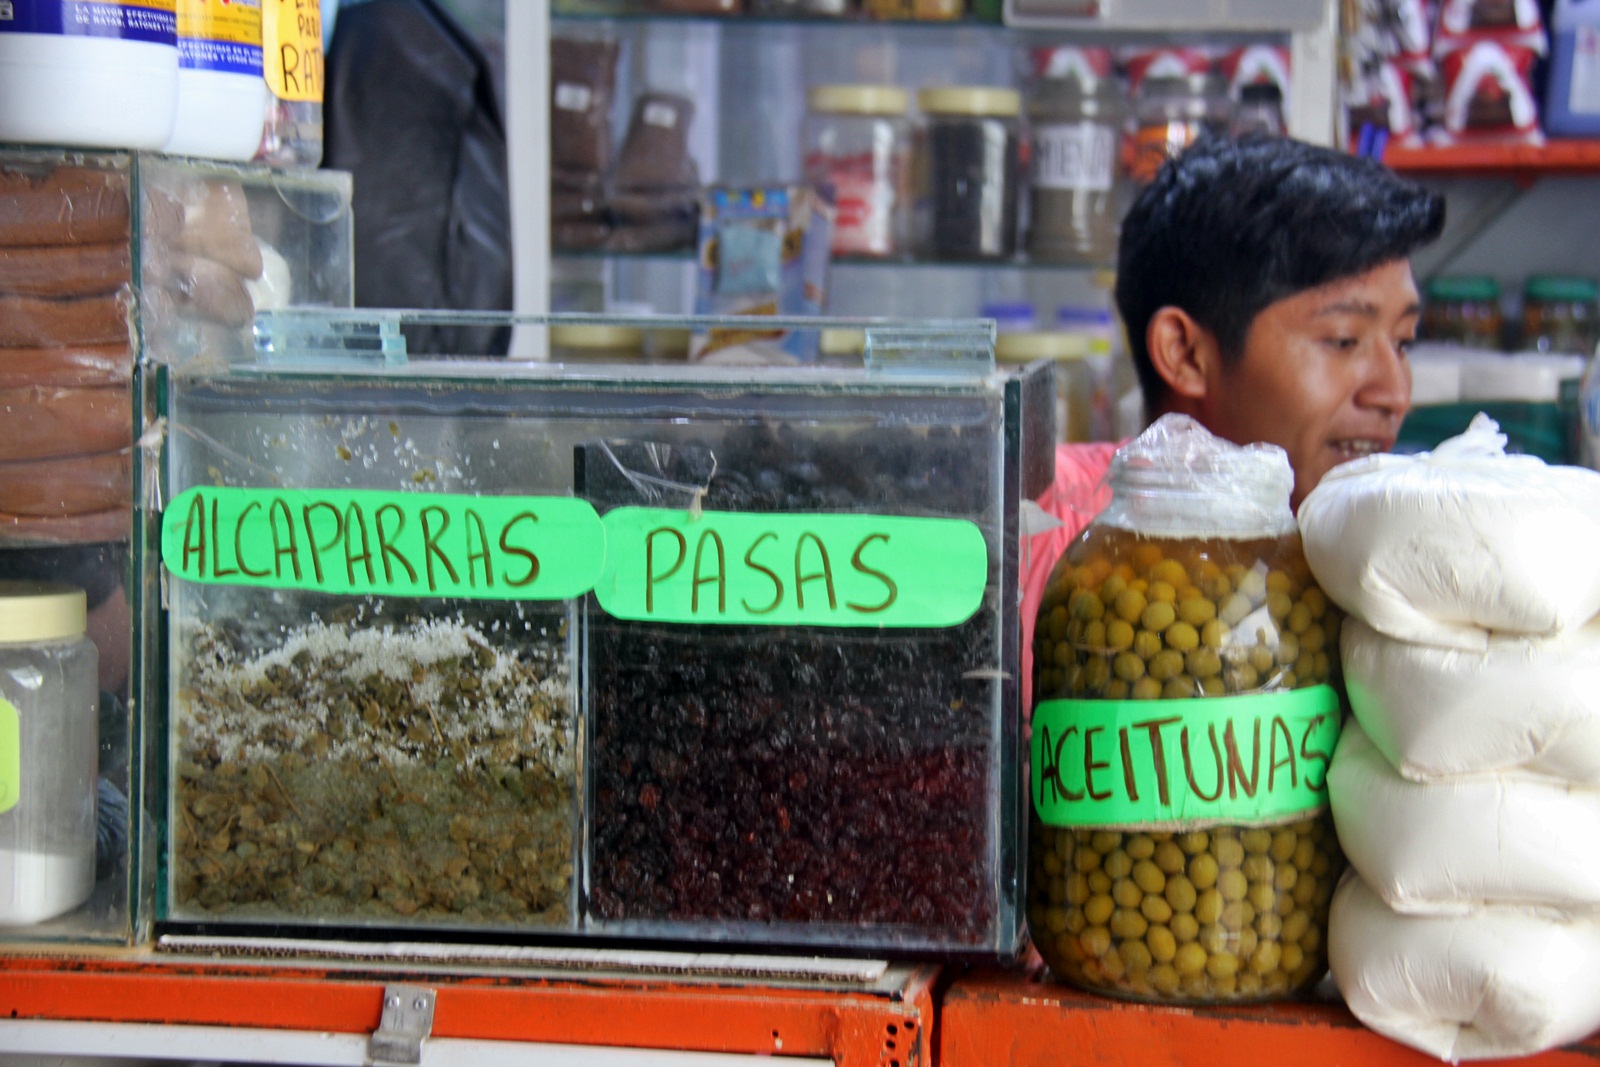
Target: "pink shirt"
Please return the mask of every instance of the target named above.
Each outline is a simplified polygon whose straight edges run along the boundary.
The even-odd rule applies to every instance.
[[[1056,471],[1053,485],[1036,502],[1062,524],[1035,535],[1024,542],[1022,553],[1022,704],[1025,715],[1032,714],[1032,649],[1035,620],[1048,578],[1057,561],[1087,525],[1110,501],[1110,489],[1103,481],[1113,455],[1125,441],[1058,445],[1056,456]]]

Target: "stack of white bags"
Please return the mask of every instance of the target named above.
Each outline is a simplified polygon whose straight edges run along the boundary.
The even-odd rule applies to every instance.
[[[1504,436],[1481,414],[1465,433],[1418,457],[1375,456],[1336,467],[1304,501],[1298,515],[1308,560],[1323,590],[1350,615],[1342,630],[1341,655],[1354,721],[1347,723],[1327,778],[1339,837],[1353,868],[1333,900],[1329,946],[1333,977],[1354,1014],[1377,1032],[1450,1061],[1528,1054],[1576,1040],[1600,1028],[1600,488],[1600,471],[1547,465],[1534,457],[1504,454]]]

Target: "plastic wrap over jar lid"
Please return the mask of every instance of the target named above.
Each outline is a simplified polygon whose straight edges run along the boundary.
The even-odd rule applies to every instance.
[[[0,582],[0,643],[12,644],[77,637],[84,634],[86,626],[86,595],[84,590],[70,585],[43,582],[6,580]]]
[[[1286,452],[1276,445],[1262,444],[1239,446],[1214,435],[1189,416],[1168,413],[1114,455],[1107,477],[1113,495],[1111,503],[1094,521],[1150,537],[1251,539],[1281,537],[1298,529],[1289,503],[1295,477]]]

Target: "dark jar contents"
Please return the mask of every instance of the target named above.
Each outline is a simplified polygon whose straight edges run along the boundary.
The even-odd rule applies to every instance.
[[[1597,310],[1597,285],[1593,279],[1573,276],[1534,275],[1525,282],[1523,309],[1523,347],[1536,352],[1592,355],[1600,338],[1600,314]]]
[[[927,120],[923,139],[927,226],[926,251],[932,257],[959,259],[1009,259],[1016,252],[1018,231],[1018,184],[1020,164],[1020,96],[1015,90],[983,87],[954,87],[922,90],[917,101]]]
[[[896,937],[982,943],[996,921],[990,835],[993,685],[977,668],[993,660],[999,638],[991,613],[984,611],[954,628],[860,633],[835,628],[692,625],[664,626],[594,615],[590,619],[592,800],[588,890],[591,914],[600,923],[746,925],[752,937],[771,936],[775,926],[819,926],[837,938],[863,927],[893,928]],[[639,442],[611,442],[582,456],[583,495],[601,508],[640,500],[636,479],[644,471],[666,484],[709,485],[704,508],[753,512],[834,511],[880,507],[886,490],[931,513],[973,513],[983,480],[971,437],[952,429],[888,447],[904,456],[889,475],[881,432],[814,444],[775,428],[753,427],[716,442],[677,441],[670,450]],[[929,484],[928,469],[950,472]],[[861,463],[870,446],[876,461]]]
[[[1473,349],[1500,350],[1502,343],[1502,321],[1499,286],[1493,278],[1484,276],[1441,276],[1429,280],[1425,287],[1425,302],[1422,331],[1426,340],[1458,344]]]
[[[1235,1002],[1288,996],[1313,984],[1325,970],[1328,910],[1342,861],[1326,800],[1325,774],[1339,725],[1338,699],[1327,683],[1335,666],[1339,616],[1310,575],[1287,509],[1290,474],[1281,488],[1288,529],[1267,537],[1203,536],[1194,524],[1181,536],[1150,536],[1117,524],[1161,492],[1139,486],[1144,499],[1108,523],[1097,520],[1053,570],[1038,616],[1034,644],[1033,778],[1029,851],[1028,919],[1033,940],[1054,975],[1089,990],[1128,999],[1169,1003]],[[1257,817],[1220,817],[1257,802]],[[1208,706],[1215,697],[1245,698]]]
[[[1116,82],[1101,78],[1088,87],[1075,77],[1041,79],[1028,104],[1032,139],[1028,252],[1033,259],[1106,265],[1115,259],[1120,217],[1120,197],[1123,176],[1118,153],[1128,105]]]

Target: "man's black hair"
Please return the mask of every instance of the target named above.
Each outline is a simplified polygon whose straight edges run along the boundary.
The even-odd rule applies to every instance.
[[[1284,298],[1403,258],[1440,235],[1446,210],[1443,197],[1399,176],[1375,161],[1281,137],[1254,136],[1240,140],[1212,138],[1201,141],[1163,165],[1153,182],[1141,191],[1121,226],[1115,295],[1148,409],[1153,413],[1168,387],[1153,367],[1145,338],[1150,319],[1164,306],[1180,307],[1217,338],[1224,360],[1241,358],[1248,329],[1261,310]]]

